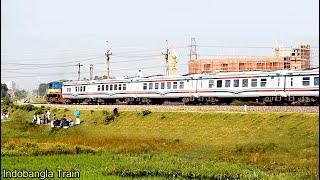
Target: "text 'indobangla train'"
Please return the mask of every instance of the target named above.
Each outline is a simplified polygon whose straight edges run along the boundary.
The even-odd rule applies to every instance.
[[[186,104],[210,104],[229,103],[235,100],[259,102],[272,105],[283,104],[301,104],[316,105],[319,101],[319,68],[308,70],[284,70],[269,72],[254,71],[250,72],[223,72],[211,74],[199,74],[176,76],[156,76],[98,80],[86,81],[64,82],[62,88],[63,103],[76,104],[80,103],[95,104],[112,104],[118,102],[124,102],[128,104],[161,104],[167,101],[172,102],[182,102]]]

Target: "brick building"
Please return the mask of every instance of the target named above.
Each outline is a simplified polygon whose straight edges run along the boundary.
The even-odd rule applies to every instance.
[[[301,45],[297,48],[289,48],[285,49],[275,48],[274,56],[245,57],[218,57],[190,60],[188,64],[189,72],[190,74],[201,73],[227,72],[248,71],[268,71],[290,69],[306,69],[310,68],[310,45]]]

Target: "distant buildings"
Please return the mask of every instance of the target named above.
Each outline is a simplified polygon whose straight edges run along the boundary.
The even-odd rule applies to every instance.
[[[306,69],[310,68],[310,45],[301,45],[297,48],[290,48],[280,49],[279,47],[275,47],[274,56],[247,57],[216,57],[190,60],[188,64],[189,74],[200,73],[228,72],[239,71],[266,71],[281,70],[288,69],[286,70],[297,69]]]

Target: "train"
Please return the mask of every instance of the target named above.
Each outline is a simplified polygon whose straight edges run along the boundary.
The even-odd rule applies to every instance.
[[[282,70],[266,72],[262,71],[236,72],[221,72],[206,74],[192,74],[173,76],[156,75],[152,76],[97,80],[75,81],[63,82],[61,89],[61,98],[60,103],[69,104],[113,104],[117,103],[132,104],[163,104],[166,102],[177,102],[185,104],[229,104],[236,100],[244,102],[256,102],[265,105],[277,105],[281,104],[292,105],[319,105],[319,68],[305,70]]]
[[[49,82],[46,89],[45,97],[48,103],[59,104],[64,104],[66,103],[64,98],[62,96],[62,90],[63,82],[61,81],[55,81],[53,82]]]

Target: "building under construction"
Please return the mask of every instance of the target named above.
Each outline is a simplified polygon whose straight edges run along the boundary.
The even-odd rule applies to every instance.
[[[221,57],[203,58],[199,58],[191,59],[188,64],[189,68],[189,74],[202,73],[226,72],[249,71],[268,71],[281,70],[302,69],[306,69],[310,68],[310,45],[301,45],[297,48],[287,48],[281,49],[277,46],[274,50],[274,56],[246,57]]]

